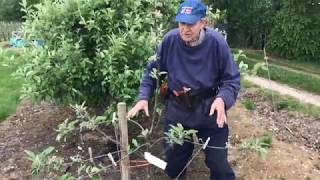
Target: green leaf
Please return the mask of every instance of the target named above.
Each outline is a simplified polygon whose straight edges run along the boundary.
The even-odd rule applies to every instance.
[[[145,130],[142,130],[141,134],[143,137],[147,137],[149,133],[149,130],[147,129],[143,129]]]
[[[27,155],[29,160],[34,160],[36,156],[33,152],[28,150],[24,150],[24,151]]]
[[[44,156],[47,156],[53,152],[55,148],[51,146],[49,146],[49,147],[45,149],[42,153]]]
[[[138,147],[139,145],[136,139],[132,139],[132,142],[135,147]]]
[[[93,168],[92,166],[91,173],[94,174],[98,173],[102,170],[100,169],[99,168],[94,166]]]
[[[97,116],[95,119],[96,122],[102,122],[106,121],[107,118],[104,116]]]

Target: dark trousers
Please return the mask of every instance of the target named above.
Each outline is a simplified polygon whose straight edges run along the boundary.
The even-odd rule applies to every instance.
[[[210,170],[210,180],[235,180],[235,175],[227,160],[227,149],[217,149],[208,147],[204,150],[205,156],[205,161],[206,165]],[[172,146],[166,144],[166,156],[167,166],[165,170],[168,176],[175,179],[184,168],[192,156],[194,145],[192,142],[185,141],[183,145],[176,144]],[[207,146],[225,147],[228,140],[229,129],[227,125],[225,125],[224,128],[217,128],[197,129],[198,131],[197,136],[205,142],[209,136],[211,138]],[[169,128],[169,124],[165,122],[165,131],[168,132]],[[185,172],[183,172],[182,175],[183,176]]]

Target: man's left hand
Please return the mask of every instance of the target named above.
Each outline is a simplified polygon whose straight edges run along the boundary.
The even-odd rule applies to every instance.
[[[224,124],[227,124],[227,120],[225,110],[225,104],[222,98],[220,97],[219,97],[215,99],[211,106],[211,107],[210,111],[209,116],[212,116],[216,111],[217,115],[217,123],[219,128],[223,128]]]

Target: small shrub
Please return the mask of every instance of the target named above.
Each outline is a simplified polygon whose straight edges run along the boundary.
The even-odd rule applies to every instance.
[[[280,102],[276,102],[275,105],[275,106],[277,110],[288,109],[289,105],[288,101],[278,101]]]
[[[277,110],[288,109],[295,109],[299,107],[299,103],[296,101],[288,99],[284,99],[282,100],[281,100],[275,103],[276,108]]]
[[[46,167],[50,166],[54,167],[59,166],[61,166],[60,161],[49,161],[49,156],[54,152],[55,148],[51,146],[45,149],[41,152],[37,154],[34,153],[34,152],[27,150],[25,150],[26,155],[27,153],[27,158],[32,161],[32,168],[32,176],[33,178],[38,177],[47,173],[45,170],[47,169]]]
[[[24,0],[22,4],[26,13],[24,28],[28,40],[43,39],[46,45],[42,48],[28,50],[26,57],[26,64],[19,69],[18,75],[26,79],[23,90],[24,96],[42,100],[53,100],[65,103],[80,103],[85,101],[89,107],[105,107],[112,102],[123,101],[130,103],[135,99],[143,71],[149,57],[154,54],[154,50],[175,12],[177,2],[168,0],[155,1],[133,0],[124,1],[120,0],[64,0],[58,1],[44,0],[42,4],[38,4],[33,8],[29,8]]]

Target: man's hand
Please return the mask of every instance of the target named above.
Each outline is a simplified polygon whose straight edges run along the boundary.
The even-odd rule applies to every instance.
[[[148,101],[146,100],[139,100],[133,108],[128,112],[127,117],[128,118],[130,118],[136,115],[140,110],[144,110],[144,111],[147,117],[148,115],[149,117],[148,106]]]
[[[219,97],[215,99],[211,106],[211,107],[210,111],[209,116],[212,116],[216,110],[217,113],[217,123],[219,128],[223,128],[225,122],[225,124],[227,124],[227,120],[225,110],[225,104],[222,98]]]

